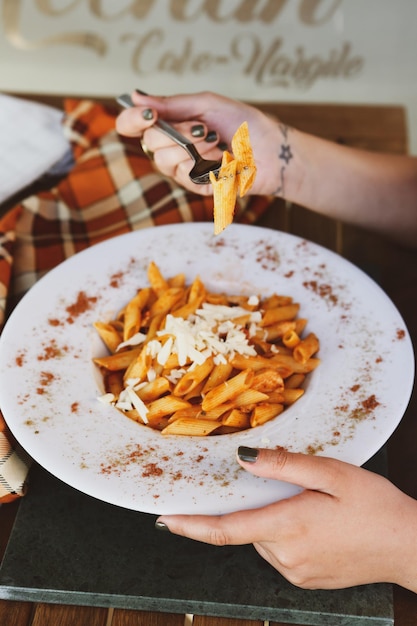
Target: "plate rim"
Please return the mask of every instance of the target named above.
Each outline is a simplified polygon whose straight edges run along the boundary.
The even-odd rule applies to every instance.
[[[143,237],[148,232],[168,233],[176,230],[185,231],[202,231],[206,234],[212,231],[212,224],[204,222],[193,222],[151,227],[130,232],[100,242],[81,251],[70,257],[51,270],[40,279],[34,285],[22,298],[6,322],[0,337],[0,353],[3,344],[7,339],[10,327],[9,323],[13,318],[16,312],[23,308],[43,289],[44,285],[54,280],[55,274],[62,272],[62,266],[71,267],[72,263],[76,265],[89,256],[98,254],[97,249],[103,250],[116,246],[127,239],[134,241],[136,237]],[[390,305],[405,329],[408,329],[399,310],[388,295],[376,281],[360,268],[337,253],[318,244],[293,234],[266,228],[261,226],[241,224],[234,224],[229,227],[229,233],[240,237],[240,233],[247,232],[263,234],[267,233],[268,237],[277,238],[283,237],[286,241],[290,241],[293,245],[306,243],[315,250],[329,258],[335,258],[343,265],[372,284],[374,288]],[[402,418],[411,397],[415,371],[415,362],[413,348],[408,330],[405,337],[411,359],[408,372],[411,381],[409,397],[403,403],[398,420],[391,433],[395,430]],[[5,414],[5,419],[12,433],[15,433],[12,425]],[[46,466],[38,459],[34,459],[40,464]],[[141,508],[132,507],[136,510],[144,510]],[[94,497],[94,493],[88,493]],[[77,485],[72,484],[77,489]],[[49,467],[45,468],[50,471]]]

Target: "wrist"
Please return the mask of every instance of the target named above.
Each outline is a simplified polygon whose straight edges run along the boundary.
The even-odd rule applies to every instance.
[[[297,202],[301,194],[301,189],[303,185],[305,168],[299,149],[303,134],[299,131],[277,120],[276,127],[275,158],[278,164],[276,170],[277,171],[273,195],[287,200]]]

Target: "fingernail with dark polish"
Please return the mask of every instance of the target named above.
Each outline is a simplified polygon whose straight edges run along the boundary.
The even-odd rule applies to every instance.
[[[142,115],[145,120],[152,120],[153,118],[153,113],[151,109],[146,109],[142,111]]]
[[[240,460],[247,462],[252,463],[256,462],[257,459],[259,454],[259,450],[255,448],[252,448],[244,446],[240,446],[237,453]]]
[[[170,532],[168,527],[165,523],[158,520],[155,523],[155,528],[158,530],[169,532]]]
[[[217,147],[221,150],[224,151],[228,150],[229,148],[226,142],[220,142]]]
[[[204,134],[204,126],[202,125],[196,125],[191,128],[191,135],[194,137],[202,137]]]
[[[217,140],[218,136],[216,131],[209,131],[205,139],[205,141],[210,142],[214,142]]]
[[[138,89],[135,89],[136,92],[141,95],[146,95],[144,96],[148,95],[147,93],[137,88]]]

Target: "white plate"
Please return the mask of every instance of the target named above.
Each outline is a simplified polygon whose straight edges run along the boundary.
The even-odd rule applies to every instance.
[[[145,229],[106,241],[76,255],[48,273],[28,292],[11,316],[0,338],[0,406],[13,434],[32,457],[54,475],[82,492],[119,506],[151,513],[219,513],[260,506],[296,492],[296,487],[284,483],[256,478],[240,469],[234,458],[238,445],[273,447],[282,445],[292,450],[331,456],[360,465],[370,458],[387,440],[402,417],[411,393],[414,374],[413,348],[403,319],[385,293],[366,275],[339,256],[312,243],[287,234],[252,226],[232,225],[220,236],[214,237],[212,224],[192,223]],[[301,315],[308,318],[308,328],[317,334],[321,343],[321,365],[311,375],[304,397],[271,423],[238,434],[207,437],[165,437],[124,417],[115,408],[99,403],[100,378],[92,364],[92,357],[104,352],[92,324],[96,320],[110,319],[147,280],[146,269],[152,259],[167,277],[183,270],[190,281],[198,274],[211,289],[232,293],[265,294],[277,291],[294,297],[301,305]],[[81,291],[90,299],[83,314],[71,314]]]

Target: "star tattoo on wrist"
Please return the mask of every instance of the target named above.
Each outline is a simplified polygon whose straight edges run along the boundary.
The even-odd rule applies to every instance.
[[[282,134],[283,138],[283,142],[280,147],[281,152],[278,155],[278,159],[284,162],[280,170],[280,184],[274,194],[274,195],[279,196],[285,198],[285,191],[284,187],[285,179],[285,173],[286,169],[290,162],[293,158],[291,147],[288,142],[288,137],[289,127],[283,124],[279,124],[279,128]]]
[[[288,165],[290,161],[293,157],[290,146],[282,144],[281,147],[281,152],[279,156],[280,159],[284,160],[287,165]]]

